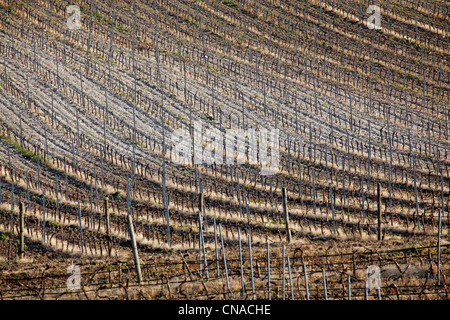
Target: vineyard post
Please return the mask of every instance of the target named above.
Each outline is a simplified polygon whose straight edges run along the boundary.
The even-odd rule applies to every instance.
[[[250,219],[249,212],[248,199],[246,190],[244,187],[244,197],[246,212],[247,218],[247,222],[250,227]]]
[[[97,174],[96,167],[94,167],[94,187],[95,191],[96,205],[96,210],[99,211],[99,200],[98,189],[97,178]]]
[[[310,120],[309,125],[309,160],[312,161],[312,125]]]
[[[267,284],[268,300],[271,300],[271,296],[270,279],[270,255],[269,248],[269,244],[268,242],[266,243],[267,249],[267,275],[268,273],[267,280]]]
[[[389,36],[388,39],[388,62],[387,81],[387,96],[390,97],[390,88],[391,64],[391,36]],[[389,7],[388,5],[386,15],[388,22],[388,34],[392,33],[391,32],[391,23],[388,13]]]
[[[6,58],[6,54],[4,57],[4,68],[5,84],[5,90],[7,93],[8,89],[8,78],[7,73]]]
[[[84,253],[83,242],[83,235],[82,224],[81,207],[80,200],[78,200],[78,211],[79,221],[80,235],[80,239],[81,249],[82,253]]]
[[[74,139],[73,137],[71,142],[72,146],[72,170],[75,175],[77,174],[77,169],[76,171],[77,165],[76,167],[75,152],[75,146]]]
[[[243,213],[241,199],[241,190],[239,180],[239,173],[236,169],[236,177],[237,187],[238,201],[240,216],[242,219]]]
[[[406,89],[407,83],[407,77],[406,79],[407,73],[407,53],[405,50],[405,54],[404,71],[404,87],[403,85],[404,90],[405,108],[405,114],[406,112],[405,121],[405,126],[409,127],[408,126],[409,122],[408,121],[408,112],[409,114],[408,106],[407,93]]]
[[[227,287],[228,291],[229,298],[231,299],[231,293],[229,281],[228,272],[227,267],[226,256],[223,239],[221,225],[219,222],[219,230],[221,242],[223,257],[224,266],[225,270]]]
[[[162,94],[161,104],[161,108],[162,120],[161,118],[162,126],[162,134],[163,138],[162,145],[163,150],[162,151],[162,171],[163,169],[162,182],[163,201],[164,209],[164,213],[167,226],[167,243],[170,247],[170,223],[169,216],[168,201],[166,187],[166,164],[165,155],[166,151],[165,138],[165,130],[164,113],[165,115],[164,106],[164,95]],[[156,10],[155,13],[156,15]]]
[[[336,78],[336,87],[335,96],[336,96],[340,95],[339,88],[340,88],[339,81],[340,69],[340,65],[339,61],[337,65]]]
[[[418,198],[417,181],[416,176],[415,161],[415,157],[416,156],[412,155],[413,172],[414,186],[415,204],[417,219],[417,224],[418,230],[420,227],[419,208],[418,202]]]
[[[254,278],[253,266],[252,255],[251,237],[251,230],[249,230],[248,239],[249,253],[250,267],[251,275],[252,293],[252,299],[255,300],[255,295]]]
[[[299,179],[299,195],[300,203],[301,205],[302,197],[302,178],[301,167],[300,150],[300,146],[299,144],[298,151],[298,161]]]
[[[282,190],[282,195],[283,209],[283,213],[285,221],[286,229],[286,239],[287,243],[290,243],[291,241],[291,232],[289,226],[289,216],[287,204],[287,192],[285,187],[283,187]]]
[[[365,219],[365,215],[364,200],[364,183],[363,174],[361,174],[361,208],[363,219],[363,223]]]
[[[8,157],[9,169],[10,169],[9,171],[11,180],[14,182],[13,169],[12,165],[11,160],[10,148],[8,148]]]
[[[66,161],[66,157],[64,154],[64,167],[65,181],[66,189],[65,187],[66,191],[66,200],[69,200],[69,194],[68,185],[67,168]]]
[[[291,269],[290,258],[288,255],[287,257],[288,272],[289,276],[289,283],[291,295],[291,299],[294,300],[294,291],[292,277]]]
[[[44,48],[44,19],[42,19],[41,35],[41,44],[43,50]]]
[[[137,82],[136,78],[137,76],[135,55],[136,21],[136,5],[135,0],[133,0],[133,22],[132,45],[132,49],[133,71],[133,82],[134,86],[133,95],[133,107],[132,111],[133,119],[133,138],[131,139],[132,147],[132,153],[133,157],[132,160],[132,189],[133,197],[135,197],[135,186],[136,156],[135,152],[136,144],[136,115],[137,91],[136,93],[137,87]],[[165,156],[165,153],[162,154]],[[164,127],[164,122],[163,125]]]
[[[285,246],[283,243],[282,248],[282,300],[285,300]]]
[[[91,176],[90,183],[90,190],[89,194],[90,206],[90,212],[89,210],[90,218],[90,224],[92,229],[93,227],[93,189],[92,178]]]
[[[43,240],[45,243],[46,239],[46,214],[45,209],[46,209],[45,192],[45,187],[43,190],[43,198],[42,202],[43,210]]]
[[[108,256],[111,256],[111,249],[112,251],[111,241],[110,216],[109,210],[108,209],[109,199],[107,196],[104,200],[104,209],[106,220],[106,232],[108,248]]]
[[[438,221],[438,234],[437,253],[437,284],[440,285],[440,274],[441,256],[440,250],[441,246],[441,222],[442,210],[439,210]]]
[[[90,44],[92,29],[92,19],[93,5],[93,1],[90,1],[90,6],[89,10],[90,12],[89,29],[87,43],[86,56],[85,61],[85,65],[86,75],[88,74],[89,66],[88,68],[89,62],[89,58]]]
[[[198,215],[198,242],[199,266],[199,273],[203,272],[202,271],[202,266],[203,262],[202,261],[202,241],[201,234],[202,236],[201,229],[201,213],[199,210]]]
[[[327,288],[326,273],[325,269],[323,269],[322,272],[323,279],[324,293],[324,299],[327,300],[328,300]]]
[[[45,145],[44,160],[43,158],[44,162],[45,162],[49,160],[48,157],[49,157],[48,154],[48,147],[47,132],[47,128],[44,129],[44,135]]]
[[[382,235],[381,218],[381,185],[378,181],[377,186],[377,226],[378,224],[377,239],[380,241],[382,239]]]
[[[56,174],[55,175],[55,181],[56,199],[56,210],[58,214],[58,218],[60,222],[61,219],[60,209],[59,196],[59,191],[58,178]]]
[[[230,181],[232,198],[234,199],[234,190],[233,175],[233,168],[231,163],[230,166],[230,172],[229,170],[230,176]],[[226,152],[226,149],[225,150]]]
[[[22,148],[24,147],[24,142],[23,144],[24,139],[23,137],[22,120],[22,113],[20,110],[19,119],[19,129],[20,137],[19,135],[21,149]]]
[[[351,95],[349,95],[350,97],[350,103],[349,101],[350,109],[350,130],[353,131],[353,114],[352,99]]]
[[[336,226],[335,213],[333,197],[332,183],[330,182],[329,186],[330,196],[330,205],[332,213],[333,229],[333,233],[336,234]]]
[[[445,136],[448,140],[448,122],[449,116],[448,103],[446,103],[445,106],[444,114],[445,122]]]
[[[442,214],[444,214],[445,207],[444,206],[444,192],[443,185],[444,181],[443,177],[442,168],[440,168],[440,172],[441,180],[441,206]]]
[[[80,71],[80,88],[81,96],[80,94],[81,104],[84,109],[85,106],[84,91],[83,87],[83,83],[82,72]],[[77,137],[78,135],[78,106],[76,106],[77,114]],[[79,137],[78,138],[79,140]]]
[[[370,112],[374,113],[374,108],[372,102],[372,95],[373,87],[372,89],[373,70],[374,43],[375,28],[374,27],[372,33],[371,52],[371,66],[370,70],[369,95],[369,108]]]
[[[364,291],[364,300],[368,300],[368,294],[367,281],[365,282]]]
[[[29,186],[29,172],[28,169],[26,173],[26,177],[27,199],[27,210],[29,214],[31,207],[30,197]],[[0,185],[0,203],[1,201],[1,183]]]
[[[159,53],[158,42],[158,21],[157,17],[156,4],[154,7],[155,25],[155,44],[156,50],[155,48],[155,53],[157,64],[157,81],[159,85],[159,86],[162,90],[162,83],[160,71]]]
[[[205,229],[206,232],[208,232],[207,216],[206,211],[206,204],[204,196],[203,188],[203,184],[200,180],[200,187],[201,195],[200,202],[200,206],[199,210],[203,213],[203,217]]]
[[[371,130],[370,121],[368,121],[368,137],[369,141],[368,148],[368,154],[367,171],[368,176],[367,179],[367,186],[368,192],[370,189],[370,178],[371,170],[370,172],[371,166],[371,161],[370,163],[371,157]]]
[[[306,50],[305,57],[305,81],[304,79],[305,83],[306,85],[307,83],[307,77],[308,79],[307,70],[308,54],[308,53]]]
[[[231,75],[231,44],[229,40],[228,42],[228,73],[230,77]],[[226,35],[224,38],[226,42]]]
[[[265,82],[263,81],[262,80],[263,84],[263,101],[264,113],[265,117],[267,114],[266,99],[266,93]]]
[[[269,178],[270,182],[270,190],[271,204],[272,208],[274,205],[273,191],[272,176],[271,174]]]
[[[296,133],[299,133],[298,120],[298,112],[297,97],[297,93],[295,93],[294,100],[295,108],[294,112],[295,110],[295,120],[296,130],[295,128]]]
[[[305,285],[305,289],[306,299],[309,300],[309,290],[307,274],[306,264],[303,261],[303,269]]]
[[[131,210],[129,207],[129,211],[127,215],[129,229],[129,233],[132,240],[133,255],[135,263],[136,273],[137,275],[138,285],[142,285],[142,278],[140,265],[139,258],[136,241],[133,224],[132,216],[130,210]]]
[[[40,171],[39,156],[40,158],[39,153],[39,149],[37,149],[36,154],[37,173],[37,188],[40,189]]]
[[[288,151],[288,174],[291,175],[292,164],[291,159],[291,141],[290,136],[288,133],[287,141],[288,147],[287,145]]]
[[[246,130],[245,125],[245,110],[244,99],[242,96],[242,128],[244,132]]]
[[[18,253],[19,255],[19,259],[22,259],[24,256],[24,207],[23,202],[20,202],[19,205],[19,230],[19,249]]]
[[[109,72],[108,76],[109,84],[110,88],[112,88],[111,66],[111,60],[113,41],[114,30],[115,14],[115,0],[112,0],[112,15],[110,31],[110,40],[108,56],[108,68]]]
[[[35,73],[37,68],[36,51],[36,40],[34,34],[33,37],[33,57],[34,61],[33,65],[34,67],[34,71]]]
[[[346,197],[345,180],[345,155],[342,155],[342,183],[343,201],[343,212],[347,211],[346,210]],[[314,174],[314,169],[313,172]],[[314,178],[314,175],[313,176]]]
[[[349,132],[347,129],[346,135],[347,139],[346,142],[347,146],[346,150],[347,149],[346,157],[348,165],[349,177],[350,175],[351,166],[350,155],[350,143]]]
[[[180,58],[180,74],[182,71],[182,66],[183,68],[182,60],[183,62],[182,55],[181,38],[179,22],[179,8],[177,5],[176,10],[177,28],[177,32],[179,52]]]
[[[204,237],[201,220],[202,220],[201,216],[201,212],[200,211],[198,212],[199,216],[199,238],[201,241],[200,246],[203,250],[202,249],[204,260],[206,277],[208,280],[209,278],[207,267],[208,264],[207,261],[206,251]],[[201,252],[200,254],[200,261],[201,259]],[[201,263],[203,263],[202,261]]]
[[[52,120],[52,129],[54,126],[54,91],[52,86],[51,95],[51,106],[52,118],[51,116]]]
[[[241,236],[240,228],[238,228],[238,237],[239,253],[240,271],[241,281],[242,299],[246,298],[245,297],[245,288],[244,277],[242,253]]]
[[[317,101],[318,103],[317,97],[316,82],[316,77],[314,77],[314,94],[315,108],[315,112],[317,115],[318,111],[318,105]]]
[[[65,63],[66,60],[66,35],[67,31],[68,30],[64,29],[63,40],[63,59]]]
[[[215,251],[216,262],[217,272],[217,277],[220,278],[219,263],[218,250],[217,239],[216,224],[216,220],[214,217],[213,221],[214,231]]]
[[[10,222],[10,231],[12,234],[13,228],[13,224],[14,206],[14,182],[12,182],[11,187],[11,205]]]
[[[351,275],[348,275],[347,280],[348,278],[347,284],[347,288],[348,300],[351,300]]]
[[[313,166],[312,171],[312,175],[313,191],[313,202],[314,216],[316,216],[317,207],[316,200],[316,196],[315,179],[315,169]]]
[[[259,79],[259,62],[258,60],[259,56],[257,51],[255,54],[255,82],[258,87]]]
[[[389,158],[390,156],[389,163],[389,177],[388,175],[389,183],[389,210],[391,217],[392,215],[392,196],[391,198],[392,190],[392,142],[390,132],[389,120],[390,120],[388,116],[387,123],[387,129],[389,148]]]
[[[59,62],[58,55],[56,55],[56,67],[57,75],[56,79],[57,83],[57,89],[59,89],[60,76],[59,73]],[[52,86],[52,93],[54,89]]]
[[[439,186],[439,182],[440,164],[439,159],[440,153],[437,144],[435,146],[436,165],[435,183],[435,186]]]
[[[200,213],[200,217],[204,216],[205,226],[205,231],[206,229],[206,212],[205,214],[203,203],[204,205],[204,193],[202,192],[200,192],[198,197],[199,201],[198,205],[198,209]],[[201,189],[200,191],[202,191]]]

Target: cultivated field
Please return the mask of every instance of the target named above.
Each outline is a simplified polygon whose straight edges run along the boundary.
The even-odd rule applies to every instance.
[[[449,202],[450,185],[449,92],[450,87],[449,4],[443,0],[367,1],[297,0],[79,0],[75,1],[27,0],[0,0],[0,298],[8,299],[447,299],[450,281]],[[68,6],[77,4],[81,14],[81,29],[69,28]],[[369,286],[368,266],[380,267],[380,287]],[[381,28],[370,28],[371,4],[380,7]],[[274,172],[265,172],[267,155],[280,155]],[[261,132],[266,129],[277,133],[271,142]],[[196,163],[187,152],[193,138]],[[187,163],[179,162],[182,139]],[[73,278],[79,276],[80,286],[70,287]]]

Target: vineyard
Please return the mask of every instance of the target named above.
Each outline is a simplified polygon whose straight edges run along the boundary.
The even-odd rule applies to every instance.
[[[365,0],[232,0],[87,0],[67,1],[45,0],[0,0],[0,299],[170,299],[397,300],[448,299],[450,279],[450,181],[449,94],[450,90],[449,5],[445,0],[402,0],[369,2]],[[379,266],[381,284],[375,289],[367,285],[368,267]],[[369,28],[370,6],[380,6],[381,28]],[[73,4],[80,10],[81,28],[68,27]],[[76,275],[79,270],[80,286],[70,289],[68,278]],[[265,147],[277,166],[267,172]],[[265,129],[276,132],[274,141],[259,132]],[[188,153],[188,162],[177,161]],[[181,141],[187,142],[180,154]]]

